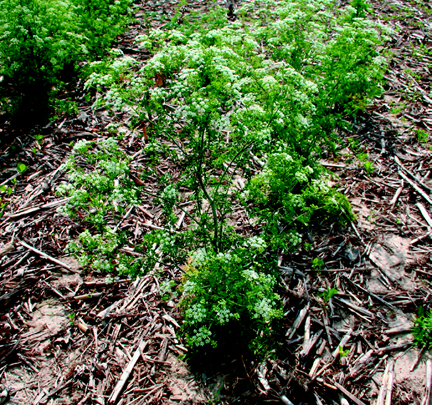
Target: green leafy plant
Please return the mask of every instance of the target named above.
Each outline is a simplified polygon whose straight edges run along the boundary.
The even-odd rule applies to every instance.
[[[348,356],[348,355],[350,351],[349,349],[344,350],[342,346],[339,346],[339,354],[340,358],[342,358]]]
[[[347,198],[329,185],[330,176],[318,162],[322,149],[336,150],[337,129],[346,126],[345,117],[363,109],[381,90],[379,85],[387,62],[377,51],[386,29],[355,14],[356,9],[350,6],[334,12],[333,3],[326,0],[302,0],[282,1],[264,0],[245,4],[238,12],[239,19],[232,23],[227,20],[226,9],[215,7],[202,17],[194,13],[179,26],[175,17],[164,29],[150,30],[137,41],[154,55],[144,66],[115,49],[109,59],[92,63],[86,89],[99,92],[94,107],[130,113],[130,129],[139,128],[145,142],[142,153],[149,165],[133,176],[130,169],[131,159],[113,137],[99,143],[79,142],[74,147],[74,154],[66,166],[70,182],[61,186],[58,192],[70,199],[61,211],[83,222],[87,228],[70,247],[86,268],[135,276],[150,269],[159,262],[172,267],[183,267],[185,274],[180,288],[182,292],[181,305],[185,320],[183,330],[191,351],[223,345],[228,334],[239,336],[257,353],[268,352],[275,323],[282,315],[277,289],[277,266],[271,258],[278,249],[295,249],[301,242],[303,233],[311,222],[347,223],[355,218]],[[119,226],[126,210],[138,205],[143,197],[161,206],[165,229],[148,232],[133,248],[137,256],[122,253],[130,235]],[[245,239],[229,220],[234,206],[243,204],[251,218],[256,218],[262,233]],[[158,165],[162,157],[177,167],[175,176],[161,176],[157,189],[150,191],[140,185],[142,179]],[[181,212],[186,217],[187,229],[178,231],[173,228]],[[241,192],[236,186],[235,177],[241,177],[247,186]],[[258,173],[251,159],[263,167]],[[186,211],[181,204],[187,201],[190,208]]]
[[[68,315],[70,325],[72,328],[75,324],[75,316],[76,316],[75,312],[73,312]]]
[[[276,284],[277,266],[273,261],[260,254],[261,250],[251,247],[257,244],[261,246],[265,243],[259,238],[252,238],[245,241],[244,246],[239,246],[226,253],[216,253],[211,250],[202,249],[195,252],[185,267],[185,275],[182,287],[183,297],[180,304],[184,312],[184,322],[182,327],[189,347],[193,350],[205,351],[225,341],[237,342],[239,347],[246,342],[251,350],[258,354],[265,354],[271,346],[271,337],[274,332],[274,321],[282,317],[283,313],[279,295],[273,291]]]
[[[422,129],[418,129],[414,131],[416,135],[417,139],[420,143],[424,143],[428,142],[429,138],[427,132]]]
[[[313,161],[305,159],[294,154],[276,153],[268,156],[268,161],[261,173],[251,179],[243,196],[247,202],[255,202],[255,205],[247,206],[251,214],[263,222],[265,232],[272,248],[295,248],[301,241],[301,232],[308,226],[311,221],[327,221],[338,222],[342,224],[355,219],[349,203],[345,196],[332,188],[328,184],[329,178],[322,166]]]
[[[3,0],[0,12],[0,75],[3,79],[0,83],[0,109],[7,113],[12,123],[18,125],[29,125],[48,118],[55,104],[54,97],[64,85],[65,81],[71,80],[77,71],[77,63],[85,58],[99,56],[106,47],[120,32],[127,20],[127,11],[129,0],[67,0],[63,1],[51,0]],[[57,109],[61,103],[57,102]]]
[[[351,138],[347,138],[347,139],[349,146],[353,152],[357,152],[360,148],[360,144],[358,140],[358,139]]]
[[[357,157],[359,161],[365,163],[368,159],[369,157],[367,152],[362,152],[358,154],[357,153]]]
[[[322,292],[318,294],[323,300],[325,304],[335,295],[338,294],[338,290],[337,289],[328,287],[327,289]]]
[[[113,138],[109,138],[97,144],[85,140],[77,142],[74,147],[72,155],[63,168],[69,172],[69,183],[60,185],[57,190],[57,194],[69,197],[67,205],[59,208],[59,213],[67,214],[73,218],[82,220],[90,226],[91,231],[87,229],[79,235],[78,239],[68,244],[68,250],[78,256],[81,264],[97,271],[114,272],[121,274],[138,274],[141,269],[141,260],[126,253],[122,253],[118,250],[127,244],[127,234],[118,229],[119,222],[126,212],[128,206],[139,203],[139,188],[129,176],[129,164],[131,160],[118,146],[117,141]],[[81,168],[81,164],[94,165],[92,171],[86,171]]]
[[[28,171],[28,166],[26,166],[26,165],[22,163],[18,163],[17,168],[18,172],[21,174],[23,174],[27,169]]]
[[[375,168],[372,163],[373,162],[367,161],[363,163],[363,166],[369,176],[374,172]]]
[[[370,11],[370,5],[364,0],[352,0],[350,4],[351,6],[355,8],[355,17],[365,17],[366,13]]]
[[[432,348],[432,311],[425,311],[421,306],[418,311],[418,315],[414,318],[414,324],[411,330],[413,334],[415,344],[424,347],[428,349]]]
[[[177,292],[175,291],[176,285],[175,281],[173,280],[167,280],[165,281],[160,283],[160,284],[159,288],[162,300],[165,301],[177,296]]]
[[[317,269],[319,271],[320,271],[324,263],[323,259],[315,258],[312,260],[312,268]]]

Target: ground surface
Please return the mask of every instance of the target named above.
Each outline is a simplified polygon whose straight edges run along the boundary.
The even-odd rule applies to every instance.
[[[337,185],[349,198],[359,219],[351,228],[315,230],[309,235],[311,248],[282,258],[286,333],[278,358],[258,364],[241,359],[215,372],[194,374],[182,359],[187,350],[177,335],[181,321],[175,301],[162,302],[158,290],[159,278],[150,273],[133,283],[123,279],[107,285],[104,275],[83,274],[72,258],[65,256],[64,247],[80,230],[78,225],[56,214],[56,209],[62,202],[55,194],[56,187],[65,177],[59,167],[69,155],[71,141],[108,135],[103,129],[112,121],[121,122],[122,116],[111,117],[104,111],[95,112],[81,99],[79,116],[60,117],[41,130],[28,133],[3,146],[0,152],[0,182],[12,188],[13,194],[1,196],[6,205],[0,224],[0,387],[10,404],[104,404],[114,402],[123,404],[230,403],[325,403],[339,402],[384,404],[385,392],[378,398],[383,386],[391,388],[390,397],[394,404],[419,404],[426,392],[426,362],[431,354],[413,347],[410,332],[413,315],[420,306],[432,309],[431,266],[431,150],[426,138],[432,135],[432,96],[431,92],[432,46],[432,9],[427,1],[375,1],[370,16],[385,22],[397,30],[387,47],[393,54],[385,94],[355,120],[352,133],[343,135],[347,146],[338,157],[325,156],[322,163],[338,175]],[[136,239],[150,228],[158,225],[159,209],[145,200],[140,209],[135,209],[122,225],[136,230]],[[144,24],[136,24],[117,44],[126,53],[144,62],[147,56],[134,47],[133,40]],[[149,1],[138,8],[138,19],[148,12],[171,14],[177,2]],[[124,146],[131,154],[140,149],[142,140],[129,130],[124,139]],[[336,287],[339,292],[326,306],[316,293],[329,286]],[[376,170],[368,177],[362,162],[355,156],[365,151]],[[314,257],[324,261],[321,271],[310,267]],[[248,222],[241,211],[234,216],[239,227]],[[30,167],[23,175],[16,175],[19,161]],[[121,391],[116,390],[125,370],[130,372]],[[187,6],[205,9],[205,1],[195,0]],[[35,141],[34,134],[44,134],[43,140]]]

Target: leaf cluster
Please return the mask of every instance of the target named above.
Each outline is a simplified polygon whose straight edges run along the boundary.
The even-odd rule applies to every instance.
[[[254,202],[253,206],[247,205],[250,215],[259,219],[262,223],[273,248],[293,248],[301,242],[299,234],[312,222],[338,222],[342,224],[355,220],[355,216],[345,195],[340,193],[330,186],[329,182],[330,178],[321,165],[312,160],[308,161],[304,158],[293,153],[275,153],[269,156],[263,171],[251,179],[243,196],[247,202]],[[289,228],[289,232],[284,231]]]
[[[78,63],[86,58],[90,59],[101,56],[103,51],[122,30],[128,19],[129,0],[3,0],[0,9],[0,75],[2,79],[0,85],[0,110],[7,114],[12,123],[19,125],[24,123],[28,126],[41,119],[47,119],[54,104],[54,97],[67,81],[71,80],[77,72]]]
[[[426,347],[426,349],[432,348],[432,311],[425,311],[421,306],[418,312],[418,316],[414,320],[414,326],[412,327],[412,331],[415,343],[417,345]]]
[[[146,126],[146,144],[143,153],[156,162],[160,153],[178,167],[179,173],[155,196],[140,188],[162,206],[168,229],[148,233],[139,249],[145,257],[139,265],[142,272],[158,262],[178,267],[190,257],[181,285],[185,337],[192,350],[206,350],[220,343],[231,330],[243,336],[259,351],[269,349],[275,321],[282,315],[280,299],[276,293],[277,280],[276,265],[265,253],[295,248],[301,241],[303,232],[311,222],[337,222],[342,224],[355,219],[347,198],[330,186],[330,176],[319,163],[321,150],[334,147],[337,130],[345,125],[346,115],[353,115],[381,91],[380,83],[387,61],[377,52],[386,32],[383,27],[362,17],[358,7],[336,8],[334,0],[256,0],[245,4],[239,11],[239,19],[231,23],[226,17],[226,10],[217,7],[201,19],[197,14],[184,18],[182,25],[175,18],[163,29],[151,29],[138,39],[140,44],[154,55],[142,68],[119,51],[112,52],[112,59],[92,64],[92,73],[86,83],[86,89],[97,89],[99,96],[94,105],[131,114],[131,126]],[[127,168],[110,178],[106,172],[109,159],[121,163],[115,154],[104,163],[93,162],[95,170],[81,175],[79,166],[70,166],[70,181],[73,185],[71,213],[81,210],[91,201],[105,201],[108,209],[104,212],[94,205],[100,214],[102,232],[83,234],[79,248],[85,257],[107,255],[106,250],[115,245],[109,253],[113,270],[119,260],[121,241],[111,225],[107,228],[107,218],[115,218],[120,207],[136,205],[135,185],[127,183]],[[244,204],[250,216],[259,220],[261,235],[244,239],[228,221],[234,205]],[[185,199],[190,203],[186,213],[190,226],[186,231],[174,232],[173,227]],[[114,192],[115,176],[128,198],[117,200]],[[237,190],[235,175],[242,177],[247,186],[242,193]],[[264,166],[257,174],[251,158]],[[123,270],[137,276],[138,267]],[[85,218],[94,222],[96,217],[86,211]],[[94,150],[105,150],[93,144]],[[106,178],[99,184],[100,175]]]
[[[192,351],[202,351],[204,347],[217,347],[219,342],[228,341],[241,341],[248,344],[250,349],[257,354],[262,347],[259,343],[269,339],[274,332],[274,321],[283,316],[282,305],[279,296],[273,290],[277,283],[277,266],[275,262],[260,253],[260,249],[245,241],[245,243],[224,253],[216,253],[211,250],[202,249],[195,252],[185,267],[185,279],[181,287],[183,297],[180,304],[184,311],[184,319],[183,330],[187,342]]]

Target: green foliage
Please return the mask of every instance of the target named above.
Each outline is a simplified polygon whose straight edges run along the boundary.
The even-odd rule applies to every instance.
[[[366,170],[367,174],[370,175],[374,172],[375,168],[371,162],[369,161],[365,161],[363,165],[365,170]]]
[[[420,143],[424,143],[428,142],[429,138],[427,132],[422,129],[418,129],[414,131],[418,140]]]
[[[324,302],[324,303],[328,303],[328,302],[334,295],[338,294],[338,290],[337,289],[328,287],[328,289],[318,294],[319,296],[323,298]]]
[[[73,312],[68,315],[70,325],[72,328],[75,324],[75,316],[76,316],[75,312]]]
[[[280,298],[273,290],[276,284],[277,264],[262,256],[262,248],[254,248],[257,244],[265,247],[265,242],[260,238],[256,237],[245,241],[244,245],[224,253],[217,254],[213,251],[202,249],[195,252],[185,269],[185,276],[181,288],[183,295],[181,305],[184,315],[184,322],[182,327],[189,347],[194,351],[206,352],[211,346],[216,347],[220,341],[239,341],[248,343],[251,350],[258,354],[266,353],[271,347],[270,339],[274,331],[274,320],[283,317],[282,304]]]
[[[348,356],[348,355],[350,351],[349,349],[344,350],[342,346],[339,346],[339,352],[340,358],[342,358]]]
[[[131,0],[71,0],[75,8],[75,13],[78,18],[79,32],[83,33],[86,39],[85,45],[91,59],[102,55],[104,51],[118,35],[122,33],[126,24],[130,19],[128,10],[131,3]]]
[[[26,165],[22,163],[18,163],[17,166],[17,168],[18,172],[22,174],[23,173],[28,169],[28,165],[27,167]]]
[[[70,247],[85,266],[98,270],[137,275],[158,263],[186,269],[181,287],[185,337],[192,351],[208,350],[226,340],[226,336],[239,336],[257,353],[268,352],[275,322],[283,315],[277,293],[277,265],[269,258],[278,249],[294,249],[302,241],[302,233],[310,223],[319,221],[345,223],[355,218],[347,199],[329,185],[329,173],[317,162],[323,148],[335,148],[336,130],[344,125],[346,115],[353,115],[381,91],[380,82],[387,63],[377,50],[383,39],[385,28],[361,17],[361,5],[335,9],[333,0],[263,0],[248,2],[238,11],[239,19],[232,23],[226,18],[226,10],[216,7],[204,16],[192,15],[179,25],[175,16],[165,30],[151,29],[138,40],[154,55],[143,67],[117,50],[111,51],[111,59],[91,63],[92,73],[86,83],[86,89],[96,89],[99,94],[94,106],[130,113],[131,128],[146,126],[144,154],[152,166],[157,165],[161,155],[179,169],[175,179],[161,177],[159,190],[152,194],[130,180],[129,159],[112,138],[101,144],[80,142],[74,147],[75,155],[68,164],[69,184],[60,187],[59,192],[70,198],[63,212],[84,222],[88,227]],[[166,229],[149,232],[134,250],[141,255],[131,259],[121,251],[128,243],[128,233],[119,231],[118,225],[127,208],[139,204],[143,194],[162,206]],[[228,221],[234,205],[243,204],[261,224],[262,234],[245,240]],[[172,228],[186,198],[189,206],[185,214],[190,225],[186,231],[177,232]],[[246,189],[240,194],[233,179],[236,173],[246,180]],[[161,285],[162,296],[167,299],[174,286],[170,283]],[[250,157],[263,163],[263,171],[257,174]]]
[[[126,15],[129,0],[3,0],[0,9],[0,76],[4,78],[0,84],[0,109],[8,113],[12,121],[21,126],[22,120],[29,125],[38,120],[48,118],[54,103],[53,97],[63,85],[65,81],[70,80],[76,72],[77,62],[89,57],[100,56],[104,48],[119,34],[127,19]]]
[[[317,269],[319,271],[321,271],[322,266],[324,265],[324,261],[323,260],[318,258],[314,258],[312,261],[312,268]]]
[[[126,208],[139,202],[139,189],[129,177],[129,164],[131,159],[119,148],[115,138],[109,138],[97,144],[85,140],[77,142],[74,147],[72,155],[64,167],[69,173],[69,183],[60,185],[57,190],[57,194],[69,197],[68,202],[65,206],[58,208],[59,212],[82,221],[90,226],[91,231],[87,229],[79,235],[78,240],[72,242],[68,245],[68,250],[78,256],[81,264],[98,271],[115,272],[122,274],[138,273],[141,268],[140,260],[125,253],[121,253],[119,249],[127,244],[127,234],[118,230],[119,222],[126,212]],[[84,169],[87,165],[94,165],[90,171]]]
[[[256,204],[248,207],[252,215],[260,219],[264,224],[264,229],[270,239],[270,243],[273,248],[295,247],[302,241],[299,233],[313,221],[336,221],[343,224],[356,218],[346,197],[328,185],[329,179],[322,166],[312,161],[308,162],[303,158],[294,154],[276,153],[269,156],[267,164],[261,173],[251,179],[243,198]],[[281,232],[282,227],[285,231]]]
[[[355,8],[355,17],[365,17],[366,13],[370,11],[370,5],[364,0],[352,0],[350,4],[351,6]]]
[[[432,348],[432,311],[425,311],[421,306],[418,311],[418,315],[414,321],[414,325],[412,328],[412,332],[414,337],[414,341],[417,345],[426,347],[426,349]]]

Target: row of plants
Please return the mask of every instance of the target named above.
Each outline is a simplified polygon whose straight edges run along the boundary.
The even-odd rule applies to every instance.
[[[347,118],[354,115],[380,93],[386,58],[378,51],[389,33],[386,28],[366,18],[367,6],[362,0],[340,8],[334,0],[256,0],[247,3],[238,10],[236,22],[229,22],[225,10],[216,6],[206,15],[175,16],[165,29],[153,29],[136,40],[154,56],[142,66],[117,50],[111,58],[91,64],[92,73],[86,83],[87,91],[99,94],[93,106],[130,114],[130,129],[145,127],[145,146],[142,151],[149,164],[132,173],[133,159],[121,147],[121,135],[98,142],[79,141],[66,167],[70,180],[57,191],[70,199],[62,212],[80,220],[88,227],[69,247],[89,269],[137,276],[152,269],[157,262],[182,271],[182,281],[168,280],[161,285],[162,295],[179,294],[184,317],[183,332],[191,352],[205,353],[227,340],[246,342],[256,354],[265,354],[271,350],[278,322],[283,316],[283,306],[278,291],[277,255],[301,247],[304,234],[312,224],[335,223],[344,224],[355,219],[347,198],[330,185],[331,176],[319,162],[323,151],[337,151],[338,131],[349,126]],[[138,245],[132,245],[130,232],[121,229],[121,221],[130,208],[148,200],[163,207],[164,229],[147,233]],[[230,220],[235,206],[243,208],[254,225],[249,235],[243,235]],[[158,175],[156,169],[160,159],[176,167],[176,177]],[[154,173],[159,178],[159,191],[149,191],[144,182]],[[182,210],[186,219],[182,230],[176,230],[175,225]],[[240,175],[246,186],[240,189],[234,179]],[[125,254],[124,246],[133,248],[136,255]],[[263,166],[258,172],[251,160]]]
[[[61,110],[71,109],[72,104],[66,100],[58,100],[54,97],[65,88],[65,84],[76,77],[79,62],[86,60],[94,60],[102,56],[104,51],[123,30],[130,17],[130,0],[5,0],[1,2],[0,15],[0,112],[13,124],[29,127],[35,123],[47,119],[54,109]]]

